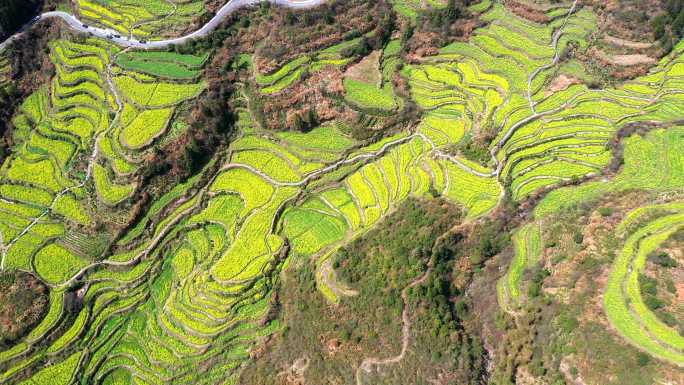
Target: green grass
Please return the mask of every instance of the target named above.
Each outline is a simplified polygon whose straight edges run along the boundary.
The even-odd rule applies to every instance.
[[[59,169],[66,169],[76,150],[76,146],[70,142],[56,139],[49,138],[40,134],[39,132],[34,132],[26,143],[26,157],[33,160],[46,159],[51,159],[55,161]]]
[[[101,101],[105,99],[105,92],[98,83],[87,81],[81,81],[74,85],[62,84],[57,78],[53,85],[53,92],[60,97],[66,97],[80,93],[85,93],[97,100]],[[78,72],[76,71],[70,74],[78,74]]]
[[[47,116],[48,100],[47,87],[42,87],[37,91],[28,96],[22,104],[20,109],[33,123],[37,123],[43,120]]]
[[[304,68],[298,68],[287,75],[279,79],[269,86],[261,88],[261,92],[264,94],[274,94],[282,91],[299,80],[304,72]]]
[[[62,315],[64,304],[64,291],[58,290],[50,290],[49,307],[46,315],[37,327],[32,330],[26,338],[26,342],[32,343],[44,339],[46,334],[58,323]]]
[[[135,60],[129,56],[123,55],[117,58],[117,64],[126,70],[139,72],[158,77],[177,79],[192,79],[199,75],[198,71],[191,70],[177,64],[168,62],[162,63],[152,62],[139,60]]]
[[[357,230],[360,226],[362,222],[362,218],[350,192],[343,188],[338,188],[325,191],[321,195],[322,199],[324,199],[336,208],[345,218],[349,226],[353,230]]]
[[[99,142],[101,154],[108,160],[109,160],[114,171],[118,174],[124,175],[128,175],[136,171],[137,167],[129,162],[121,156],[120,152],[117,152],[118,148],[114,149],[118,144],[108,137],[103,137]]]
[[[80,333],[85,329],[86,323],[90,314],[88,308],[85,308],[81,310],[71,326],[63,335],[52,344],[50,346],[47,351],[48,353],[52,353],[60,351],[71,343],[76,340]]]
[[[231,194],[229,195],[220,195],[215,197],[210,200],[205,209],[190,219],[189,224],[207,222],[220,224],[228,231],[233,226],[244,209],[243,201],[237,196]]]
[[[385,170],[378,167],[378,163],[371,163],[360,170],[364,178],[369,184],[371,188],[374,192],[378,201],[378,203],[383,212],[385,212],[389,209],[390,199],[390,195],[389,190],[396,190],[397,185],[386,186],[386,183],[384,173]]]
[[[383,51],[383,57],[387,58],[387,57],[400,55],[399,54],[401,49],[401,41],[396,39],[388,42]]]
[[[55,203],[53,209],[54,213],[64,216],[66,219],[82,225],[89,225],[92,223],[92,219],[88,212],[83,210],[80,202],[70,194],[64,194]]]
[[[377,201],[372,189],[371,188],[360,172],[356,172],[346,179],[346,183],[350,194],[355,197],[362,212],[364,212],[364,225],[368,226],[377,220],[377,217],[369,217],[368,209],[371,208],[377,207]]]
[[[462,167],[435,154],[423,136],[396,145],[382,156],[343,166],[306,187],[279,187],[268,181],[297,182],[311,172],[345,158],[374,153],[394,140],[406,138],[410,130],[403,126],[361,146],[345,123],[333,122],[306,132],[262,131],[244,107],[253,100],[239,100],[238,138],[230,143],[230,157],[214,180],[203,174],[164,191],[150,190],[151,206],[106,259],[112,262],[132,262],[128,266],[98,267],[84,277],[90,284],[85,296],[86,311],[64,319],[62,302],[56,302],[31,341],[42,339],[63,319],[68,320],[50,347],[37,344],[31,359],[40,364],[43,354],[90,348],[79,380],[106,384],[179,382],[195,383],[192,372],[210,357],[220,357],[222,363],[202,374],[206,382],[231,381],[260,336],[272,334],[279,324],[259,325],[269,308],[273,283],[262,274],[273,266],[286,241],[296,255],[315,256],[366,232],[407,198],[439,193],[467,209],[468,220],[480,217],[494,209],[503,195],[501,184],[510,177],[510,190],[518,200],[552,183],[603,168],[610,160],[607,144],[624,115],[639,111],[646,103],[629,98],[640,93],[650,97],[657,89],[678,90],[677,80],[651,75],[617,91],[595,91],[579,85],[547,97],[541,88],[547,72],[534,81],[537,110],[547,112],[577,98],[567,109],[522,126],[505,145],[499,157],[508,161],[500,179],[476,176],[468,168],[487,174],[493,170],[456,156]],[[117,110],[103,72],[118,49],[90,38],[82,44],[61,40],[50,45],[58,74],[50,89],[44,87],[26,100],[16,118],[18,145],[1,170],[0,195],[13,202],[0,205],[0,232],[10,239],[53,202],[54,193],[79,182],[95,136],[100,147],[93,175],[95,193],[105,205],[95,204],[92,185],[61,198],[47,216],[8,250],[8,267],[36,270],[47,282],[59,284],[93,261],[80,257],[82,244],[73,238],[103,219],[126,223],[127,205],[114,206],[131,196],[139,159],[172,140],[165,129],[177,109],[180,121],[205,86],[198,78],[208,56],[183,55],[169,52],[126,52],[118,56],[113,70],[115,86],[127,103],[111,131],[103,134]],[[477,31],[471,43],[457,42],[443,48],[439,54],[403,68],[412,97],[423,110],[417,131],[443,150],[484,129],[500,135],[531,113],[526,96],[528,74],[553,56],[549,46],[553,26],[540,26],[517,18],[500,5],[485,1],[471,6],[490,24]],[[637,188],[673,190],[683,185],[682,128],[627,139],[626,165],[619,177],[595,190],[581,186],[548,197],[541,205],[554,209],[609,192]],[[204,11],[201,1],[179,2],[174,16],[161,20],[171,5],[164,0],[78,0],[84,20],[148,38],[175,33],[180,22]],[[384,125],[384,116],[402,108],[389,82],[400,62],[401,41],[392,39],[383,49],[382,86],[346,79],[346,102],[369,115],[379,111],[383,117],[362,118],[369,129]],[[352,59],[340,57],[343,50],[362,41],[355,39],[297,59],[269,74],[253,74],[260,93],[283,93],[305,73],[329,66],[346,66]],[[509,271],[498,287],[501,298],[520,300],[523,274],[541,255],[541,232],[536,222],[515,232],[515,256]],[[640,329],[659,346],[680,346],[679,339],[645,312],[629,272],[620,278],[626,289],[621,293]],[[682,100],[676,93],[665,93],[646,110],[649,116],[628,118],[627,122],[675,116]],[[583,10],[560,43],[576,38],[582,46],[592,28],[591,18]],[[424,3],[413,0],[393,1],[399,12],[414,18]],[[671,76],[684,76],[681,66],[662,64]],[[631,260],[636,268],[647,245],[642,244]],[[37,374],[26,385],[38,385],[41,368],[31,368]],[[62,353],[49,355],[57,364],[66,357]],[[581,72],[573,62],[560,70]],[[175,367],[190,374],[175,378]],[[427,3],[439,7],[445,3],[439,0]],[[64,364],[66,382],[72,374]],[[57,369],[49,375],[59,383]],[[255,167],[257,173],[240,165]]]
[[[425,2],[418,0],[392,0],[391,2],[396,12],[402,16],[411,19],[415,19],[418,15],[420,11],[430,8],[444,8],[448,2],[441,0],[429,0]]]
[[[194,267],[195,263],[195,258],[192,250],[186,247],[180,247],[171,257],[171,263],[177,280],[181,280],[187,278],[192,271]]]
[[[108,0],[104,1],[94,0],[79,0],[76,2],[81,18],[95,25],[113,29],[126,36],[130,34],[139,39],[148,39],[173,35],[183,29],[192,22],[194,17],[200,16],[206,12],[203,2],[197,0],[185,1],[175,1],[175,6],[168,2],[160,0],[148,0],[141,2],[126,0]]]
[[[453,144],[459,143],[464,137],[466,128],[465,125],[465,121],[461,119],[444,118],[436,113],[427,114],[419,127],[420,130],[433,139],[438,145]]]
[[[301,176],[287,160],[268,151],[256,150],[241,151],[234,155],[232,159],[234,163],[249,165],[258,169],[275,180],[281,182],[295,182],[300,180]]]
[[[273,195],[268,203],[246,219],[243,224],[236,239],[229,249],[216,263],[211,269],[212,276],[219,282],[232,281],[238,281],[243,279],[252,278],[260,273],[270,259],[271,252],[266,241],[266,236],[271,233],[270,225],[273,215],[279,206],[285,201],[295,196],[297,189],[291,188],[279,188]]]
[[[178,199],[199,180],[203,174],[200,173],[182,183],[175,186],[175,187],[155,201],[147,211],[145,216],[138,222],[134,228],[127,232],[125,236],[121,238],[120,243],[125,245],[137,237],[141,235],[144,230],[149,223],[151,219],[172,202]]]
[[[499,154],[499,159],[507,159],[502,175],[511,177],[514,198],[520,200],[543,187],[556,184],[561,181],[570,181],[572,178],[601,173],[610,161],[610,154],[606,151],[597,149],[606,146],[616,129],[605,121],[616,121],[638,110],[622,106],[598,93],[576,86],[560,92],[538,104],[537,111],[553,111],[558,108],[566,101],[585,92],[577,103],[549,116],[554,117],[555,123],[533,122],[518,128],[504,146],[504,151]],[[530,115],[528,110],[520,109],[508,115],[508,126]],[[598,118],[607,118],[594,124],[586,117]]]
[[[61,175],[60,170],[56,167],[54,163],[48,160],[43,160],[35,162],[27,162],[20,158],[12,158],[9,169],[7,170],[6,177],[11,180],[28,183],[48,190],[54,192],[58,192],[72,184]]]
[[[477,176],[469,173],[458,166],[448,161],[444,161],[444,165],[451,181],[446,192],[446,196],[464,205],[468,210],[468,217],[476,217],[484,214],[491,210],[498,204],[502,191],[501,187],[495,178],[489,178]]]
[[[33,375],[30,379],[21,383],[21,385],[67,385],[71,383],[81,359],[82,352],[78,352],[71,355],[63,361],[49,366]]]
[[[102,73],[105,67],[105,64],[100,57],[94,55],[86,56],[69,56],[68,51],[62,46],[56,44],[53,48],[53,54],[58,62],[61,62],[64,66],[75,69],[79,69],[92,70],[98,73]]]
[[[330,124],[318,127],[306,133],[291,131],[278,132],[277,136],[288,143],[290,145],[305,149],[335,152],[341,152],[351,147],[354,143],[353,139],[341,132],[336,125]]]
[[[283,66],[274,72],[270,74],[265,74],[257,73],[255,76],[257,84],[264,86],[267,85],[273,85],[278,82],[300,69],[302,65],[308,63],[311,59],[307,56],[303,56],[292,61],[287,63]]]
[[[207,54],[201,56],[186,54],[180,54],[172,52],[152,51],[137,51],[130,54],[133,59],[149,61],[177,63],[180,65],[190,68],[199,68],[203,66],[207,60],[209,55]]]
[[[492,1],[490,0],[482,0],[482,1],[475,3],[469,7],[469,10],[473,12],[480,13],[481,13],[487,10],[491,7]]]

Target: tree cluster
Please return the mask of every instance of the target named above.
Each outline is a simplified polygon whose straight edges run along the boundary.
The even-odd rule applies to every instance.
[[[665,3],[665,12],[656,17],[652,21],[652,25],[656,39],[660,41],[661,45],[666,52],[670,52],[674,46],[684,35],[684,0],[667,0]]]
[[[43,0],[7,0],[0,2],[0,39],[10,35],[20,28],[25,23],[31,19],[37,12],[39,8],[43,5]]]

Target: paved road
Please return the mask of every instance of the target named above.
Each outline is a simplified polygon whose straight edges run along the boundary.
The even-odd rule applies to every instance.
[[[192,39],[199,38],[205,36],[218,27],[221,22],[234,11],[240,8],[252,5],[258,5],[262,0],[230,0],[217,12],[215,16],[199,29],[187,35],[169,40],[149,41],[143,42],[123,36],[118,38],[113,36],[119,35],[119,32],[109,29],[93,27],[85,27],[84,23],[71,14],[59,11],[47,12],[32,20],[24,26],[15,34],[0,44],[0,52],[4,49],[7,44],[14,40],[40,20],[50,18],[61,18],[68,24],[71,29],[85,33],[91,33],[92,35],[107,39],[122,47],[130,47],[143,49],[160,48],[164,48],[173,45],[183,44]],[[305,9],[317,6],[325,2],[327,0],[264,0],[277,5],[298,9]]]

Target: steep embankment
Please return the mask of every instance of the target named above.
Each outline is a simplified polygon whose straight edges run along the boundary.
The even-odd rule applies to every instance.
[[[13,33],[37,14],[44,4],[44,0],[5,0],[0,5],[0,40],[5,38]]]

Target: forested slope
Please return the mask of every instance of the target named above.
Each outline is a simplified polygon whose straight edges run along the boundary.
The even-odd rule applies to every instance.
[[[42,7],[44,0],[5,0],[0,3],[0,40],[11,34],[36,15],[37,11]]]

